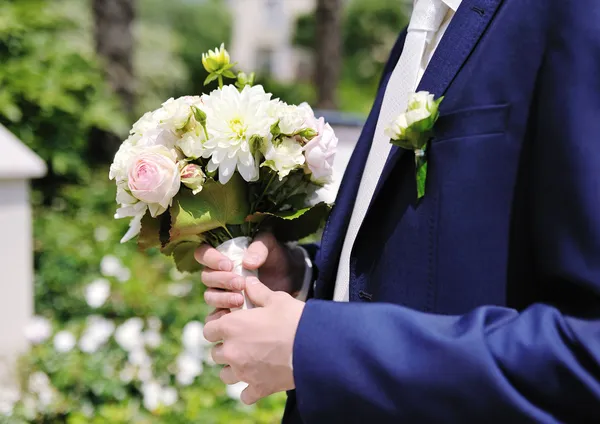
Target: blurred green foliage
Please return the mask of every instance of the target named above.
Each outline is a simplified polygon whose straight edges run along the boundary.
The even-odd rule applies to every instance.
[[[81,24],[80,18],[90,12],[81,2],[56,0],[3,0],[0,4],[0,122],[7,127],[48,162],[51,177],[72,180],[89,175],[85,155],[90,132],[93,127],[119,134],[126,134],[129,124],[122,114],[116,97],[109,89],[104,80],[100,64],[96,59],[89,33]]]
[[[368,113],[376,93],[379,80],[390,51],[401,30],[408,24],[408,12],[400,0],[350,0],[345,8],[342,23],[343,66],[341,79],[338,91],[340,109],[353,112]],[[294,44],[313,52],[316,46],[315,30],[316,22],[314,12],[298,17],[293,40]]]

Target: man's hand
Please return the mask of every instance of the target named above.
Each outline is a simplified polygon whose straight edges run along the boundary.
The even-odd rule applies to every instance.
[[[233,384],[243,381],[249,384],[241,396],[242,402],[249,405],[271,394],[295,388],[292,364],[293,345],[296,332],[304,307],[304,303],[283,292],[273,292],[255,278],[251,277],[246,280],[245,292],[256,307],[249,310],[242,310],[230,313],[215,314],[209,318],[204,328],[204,337],[211,342],[223,342],[213,347],[212,356],[216,363],[226,365],[221,372],[221,380],[226,384]]]
[[[258,270],[261,281],[273,291],[281,291],[292,294],[300,290],[303,278],[304,266],[304,259],[302,253],[292,251],[278,242],[271,233],[263,233],[258,235],[248,249],[243,260],[243,268],[250,270]],[[232,262],[214,248],[208,245],[203,245],[195,251],[195,257],[198,262],[205,267],[201,275],[202,282],[208,287],[205,293],[205,302],[216,309],[213,314],[218,313],[222,315],[227,309],[242,307],[244,298],[240,293],[231,293],[231,291],[238,292],[244,289],[245,283],[244,278],[232,272],[233,266]]]

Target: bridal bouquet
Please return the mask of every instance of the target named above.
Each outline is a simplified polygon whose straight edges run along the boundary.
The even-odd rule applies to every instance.
[[[194,258],[194,250],[203,243],[209,243],[231,259],[239,275],[250,275],[241,265],[242,255],[254,236],[261,230],[272,231],[280,241],[297,241],[317,231],[326,217],[335,197],[333,170],[337,139],[330,125],[317,118],[308,104],[290,105],[274,98],[259,85],[253,85],[254,75],[234,74],[228,53],[223,46],[203,55],[203,63],[209,74],[205,84],[218,80],[219,88],[206,95],[168,99],[159,109],[145,114],[135,124],[116,155],[110,170],[110,178],[116,180],[118,209],[114,218],[132,218],[129,230],[121,241],[125,242],[137,236],[140,249],[159,247],[164,255],[171,255],[180,271],[194,272],[200,268]],[[226,79],[234,80],[234,84],[224,85]]]

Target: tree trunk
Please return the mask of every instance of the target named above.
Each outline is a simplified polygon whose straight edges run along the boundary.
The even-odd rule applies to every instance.
[[[135,101],[135,81],[133,71],[133,62],[134,40],[132,30],[135,14],[135,0],[92,0],[92,9],[93,9],[96,50],[105,67],[107,81],[120,98],[126,113],[132,113]],[[92,145],[90,151],[94,157],[102,161],[105,157],[111,159],[121,143],[118,137],[113,134],[99,132],[94,134],[91,141]]]
[[[336,93],[340,75],[341,67],[341,0],[318,0],[316,12],[316,52],[315,83],[317,88],[318,100],[318,107],[322,109],[335,109],[337,105]]]

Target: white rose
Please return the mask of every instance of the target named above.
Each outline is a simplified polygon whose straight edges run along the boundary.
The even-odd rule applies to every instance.
[[[424,91],[411,94],[408,103],[407,111],[401,114],[388,125],[385,130],[385,135],[393,140],[407,140],[417,146],[423,134],[429,131],[433,125],[438,114],[439,102],[435,100],[433,95],[428,92]],[[409,131],[415,124],[420,124],[416,127]]]
[[[125,351],[130,352],[143,346],[144,342],[142,332],[144,324],[142,319],[137,317],[129,319],[118,327],[115,333],[115,339],[117,342]]]
[[[137,134],[142,135],[151,130],[155,129],[159,123],[155,116],[155,111],[147,112],[132,126],[131,134]]]
[[[293,105],[289,105],[283,102],[279,102],[273,110],[276,118],[279,119],[279,129],[282,134],[290,136],[295,134],[309,127],[316,130],[315,119],[311,108],[306,103],[299,106]]]
[[[318,204],[323,203],[330,205],[334,203],[338,192],[341,179],[336,177],[334,172],[332,176],[331,181],[321,186],[314,185],[310,191],[309,189],[308,195],[306,199],[306,207],[312,207]]]
[[[53,341],[55,350],[61,353],[66,353],[72,350],[76,344],[76,339],[74,335],[68,331],[64,330],[57,333],[54,337]]]
[[[204,147],[204,142],[206,138],[203,131],[190,131],[177,140],[176,145],[182,152],[186,158],[192,159],[196,159],[201,157],[205,150]]]
[[[134,197],[147,204],[153,218],[163,213],[171,204],[173,198],[178,192],[180,188],[180,175],[178,165],[174,156],[170,151],[163,146],[154,146],[146,148],[132,159],[128,172],[128,187]]]
[[[261,166],[267,166],[277,172],[280,180],[287,176],[290,172],[303,166],[305,162],[305,158],[303,152],[303,147],[295,138],[285,137],[278,144],[268,143],[267,149],[265,153],[265,163]]]
[[[98,279],[86,286],[85,291],[85,299],[88,305],[92,308],[97,308],[102,306],[106,301],[110,295],[110,284],[108,280],[104,279]]]
[[[304,147],[307,165],[312,175],[312,181],[321,182],[328,180],[332,175],[334,162],[338,140],[331,126],[325,122],[323,117],[317,120],[317,135]]]
[[[201,99],[197,96],[186,96],[176,99],[171,98],[162,104],[162,108],[156,111],[156,117],[162,126],[166,128],[177,130],[183,129],[189,121],[192,115],[192,111],[191,106],[197,106],[201,105]]]
[[[46,318],[39,316],[34,316],[26,326],[24,330],[24,335],[28,341],[34,344],[39,344],[44,342],[51,336],[52,330],[50,322]]]

